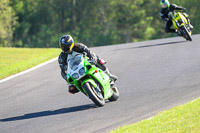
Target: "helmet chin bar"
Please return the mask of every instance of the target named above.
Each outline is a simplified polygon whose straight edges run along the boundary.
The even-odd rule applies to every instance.
[[[67,53],[70,54],[72,53],[72,50],[68,50]]]
[[[71,52],[69,49],[68,51],[64,52],[66,51],[62,51],[67,54],[68,54],[72,53],[72,49]]]

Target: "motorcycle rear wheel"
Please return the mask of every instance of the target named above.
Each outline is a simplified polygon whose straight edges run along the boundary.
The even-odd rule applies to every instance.
[[[119,92],[116,86],[114,84],[111,88],[113,91],[113,95],[107,100],[112,101],[116,101],[119,97]]]
[[[105,105],[105,99],[104,99],[102,94],[100,93],[102,92],[97,92],[95,88],[92,86],[94,85],[92,85],[88,82],[86,82],[83,86],[86,92],[89,97],[97,106],[101,107]]]

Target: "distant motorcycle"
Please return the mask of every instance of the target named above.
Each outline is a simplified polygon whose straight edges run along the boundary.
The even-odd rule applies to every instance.
[[[189,18],[181,12],[177,12],[173,11],[175,12],[169,12],[168,16],[172,19],[173,24],[176,29],[181,32],[182,36],[187,40],[192,41],[191,34],[192,36],[192,31],[190,30],[192,30],[189,23],[190,23],[189,20]]]
[[[105,100],[114,101],[116,101],[117,100],[119,96],[119,92],[114,82],[110,80],[109,76],[103,71],[99,68],[94,65],[93,61],[88,59],[88,57],[83,54],[78,53],[73,51],[72,55],[68,55],[68,60],[67,79],[68,83],[75,85],[80,91],[91,99],[96,105],[100,107],[105,105]]]

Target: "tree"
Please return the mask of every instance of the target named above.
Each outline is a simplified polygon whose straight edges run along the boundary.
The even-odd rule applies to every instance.
[[[0,18],[0,46],[11,46],[13,36],[14,26],[16,25],[16,21],[17,17],[16,18],[15,13],[10,6],[10,0],[1,0],[0,3],[0,15],[1,13]]]
[[[8,2],[10,0],[2,0],[1,3],[4,2],[7,8],[1,16],[0,20],[1,20],[0,24],[1,43],[3,42],[7,44],[12,41],[12,35],[14,29],[13,40],[13,46],[28,47],[58,47],[58,41],[61,36],[65,34],[71,34],[76,42],[82,42],[89,46],[109,45],[130,42],[154,39],[166,37],[174,35],[175,34],[166,34],[164,28],[165,24],[161,19],[159,14],[161,7],[159,1],[139,0],[73,0],[32,0],[12,0],[12,3]],[[173,3],[187,8],[190,16],[191,22],[194,26],[194,33],[200,33],[200,28],[199,24],[200,18],[198,11],[200,4],[197,0],[193,0],[193,2],[185,0],[180,1],[178,0],[174,0]],[[4,15],[6,11],[10,11],[8,16]],[[17,16],[17,24],[15,23],[16,17],[10,17],[12,16]],[[5,36],[5,33],[8,33],[11,37]],[[1,19],[4,17],[8,17],[8,19]],[[9,26],[10,28],[4,28]],[[5,29],[9,31],[5,32]]]

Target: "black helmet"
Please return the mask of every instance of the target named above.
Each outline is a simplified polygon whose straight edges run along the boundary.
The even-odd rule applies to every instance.
[[[59,41],[59,44],[61,48],[65,53],[69,53],[72,49],[74,46],[74,42],[73,38],[69,35],[65,35],[61,37]]]

